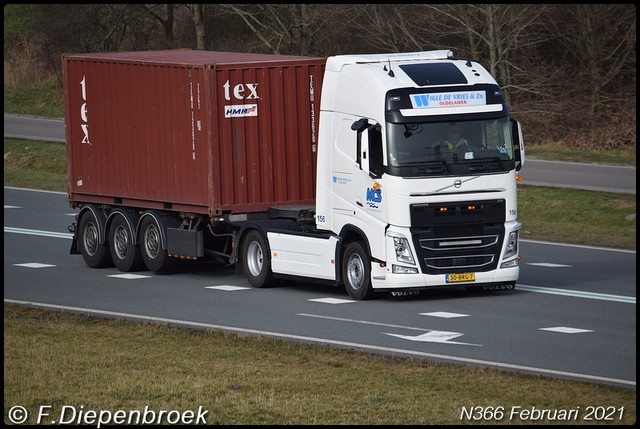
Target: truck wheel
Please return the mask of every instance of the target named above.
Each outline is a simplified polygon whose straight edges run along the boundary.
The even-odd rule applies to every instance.
[[[264,238],[258,231],[252,230],[246,236],[243,241],[242,250],[242,260],[244,272],[249,283],[254,287],[258,288],[271,286],[274,282],[274,278],[271,269],[271,264],[270,255]]]
[[[78,235],[80,252],[86,264],[92,268],[102,268],[114,266],[109,250],[108,243],[99,243],[99,230],[100,226],[94,215],[91,211],[87,211],[80,219],[78,230]]]
[[[364,300],[374,298],[374,292],[371,283],[371,266],[367,252],[361,243],[357,242],[352,242],[347,246],[344,256],[344,264],[342,268],[342,273],[345,289],[352,298],[356,300]]]
[[[126,221],[123,215],[117,213],[111,223],[109,231],[109,244],[111,257],[117,268],[123,272],[139,271],[144,267],[139,247],[134,244],[134,234],[130,226]]]
[[[166,249],[162,248],[162,232],[165,225],[159,224],[154,216],[145,216],[142,221],[140,229],[139,243],[143,261],[148,269],[153,272],[160,272],[169,270],[174,268],[177,262],[177,259],[169,256]]]

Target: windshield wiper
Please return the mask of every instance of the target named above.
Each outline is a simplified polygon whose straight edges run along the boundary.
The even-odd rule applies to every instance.
[[[451,168],[446,160],[442,159],[443,160],[425,161],[417,161],[405,163],[402,164],[402,166],[418,165],[433,166],[438,166],[442,167],[443,166],[445,167],[447,172],[451,172]]]

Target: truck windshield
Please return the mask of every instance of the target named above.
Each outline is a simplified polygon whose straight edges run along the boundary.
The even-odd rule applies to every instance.
[[[514,168],[514,149],[509,118],[451,122],[431,122],[396,124],[388,124],[387,129],[388,144],[387,149],[387,166],[405,176],[402,167],[430,166],[441,165],[445,167],[442,172],[459,174],[473,165],[476,172],[478,163],[491,164],[490,172],[505,171]]]

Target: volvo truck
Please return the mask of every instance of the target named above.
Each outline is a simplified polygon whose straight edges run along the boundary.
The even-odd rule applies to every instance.
[[[155,272],[172,270],[177,261],[216,258],[240,266],[250,286],[261,288],[288,279],[342,286],[355,301],[372,298],[382,293],[404,295],[431,288],[513,289],[519,276],[517,177],[525,159],[521,125],[511,117],[502,89],[488,71],[474,60],[455,57],[451,50],[380,54],[340,55],[325,58],[207,51],[169,50],[62,55],[63,66],[69,205],[78,210],[75,221],[69,228],[73,235],[71,254],[81,254],[86,265],[95,268],[116,266],[120,271],[148,270]],[[455,146],[449,135],[456,131],[466,144]]]

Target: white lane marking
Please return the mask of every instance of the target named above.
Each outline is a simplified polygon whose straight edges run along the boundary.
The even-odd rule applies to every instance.
[[[388,327],[407,329],[411,330],[424,331],[432,331],[429,329],[412,327],[408,326],[390,324],[378,322],[374,322],[352,319],[319,315],[303,313],[298,313],[297,316],[310,317],[331,320],[348,322],[353,323],[372,325]]]
[[[558,327],[541,328],[538,330],[553,331],[551,332],[567,333],[571,334],[576,333],[595,332],[593,330],[579,329],[578,328],[564,327],[560,326]]]
[[[228,285],[221,285],[217,286],[207,286],[204,288],[209,289],[213,289],[227,291],[234,291],[250,289],[252,288],[247,287],[243,287]]]
[[[430,312],[428,313],[418,313],[421,315],[436,317],[443,318],[450,318],[467,317],[471,315],[466,314],[453,313],[449,312]]]
[[[583,245],[563,243],[559,243],[544,241],[530,240],[524,239],[520,239],[519,242],[525,242],[553,246],[573,247],[594,250],[611,251],[615,252],[630,253],[636,253],[636,250],[619,249],[602,247],[598,246]]]
[[[37,189],[27,188],[4,186],[4,189],[8,189],[20,191],[28,191],[33,192],[48,193],[52,194],[65,195],[66,197],[67,193],[66,192],[58,191],[53,191]]]
[[[22,208],[21,206],[17,206],[7,205],[5,203],[4,208],[7,209],[17,209]]]
[[[582,291],[562,289],[550,288],[526,285],[516,284],[516,290],[523,290],[533,292],[550,294],[593,299],[636,304],[636,297],[625,296],[608,294],[596,293]]]
[[[318,318],[332,320],[362,324],[382,326],[422,331],[426,331],[425,333],[415,336],[410,336],[383,332],[383,334],[393,336],[411,341],[432,342],[454,344],[471,345],[480,346],[479,344],[475,344],[449,341],[452,339],[464,335],[461,333],[441,331],[428,329],[389,324],[377,322],[364,321],[360,320],[326,316],[301,313],[296,314],[301,316]]]
[[[129,274],[125,273],[126,274],[121,274],[109,275],[106,277],[118,278],[131,280],[136,279],[148,278],[152,278],[152,276],[144,275],[133,274]]]
[[[16,233],[30,235],[43,236],[61,238],[72,239],[74,234],[68,233],[64,233],[48,231],[37,230],[20,228],[9,227],[5,226],[4,228],[4,232]]]
[[[20,264],[13,264],[14,266],[32,268],[40,268],[55,267],[56,265],[47,264],[39,263],[22,263]]]
[[[542,267],[557,268],[572,267],[572,265],[557,264],[553,263],[542,262],[540,263],[528,263],[525,265],[540,266]]]
[[[332,304],[337,304],[354,303],[358,301],[342,299],[330,298],[319,298],[317,299],[309,299],[308,301],[323,303]]]
[[[387,333],[382,333],[386,335],[393,336],[411,341],[442,343],[453,344],[465,345],[482,346],[479,344],[475,344],[459,342],[450,341],[451,339],[459,337],[465,334],[460,333],[441,331],[432,331],[416,336],[410,336],[397,334]]]
[[[375,350],[387,353],[399,354],[444,360],[455,362],[480,365],[505,369],[525,371],[541,374],[612,383],[628,386],[636,386],[636,381],[621,379],[542,368],[460,357],[423,352],[412,350],[385,347],[359,343],[331,340],[324,338],[303,336],[276,332],[248,329],[222,325],[218,325],[182,320],[139,315],[130,313],[123,313],[87,308],[65,306],[8,299],[4,298],[4,302],[35,307],[48,308],[73,312],[79,312],[89,315],[95,314],[112,317],[174,324],[178,326],[202,329],[220,329],[225,331],[245,333],[317,343],[321,345],[329,344],[341,347],[355,348],[367,351]]]

